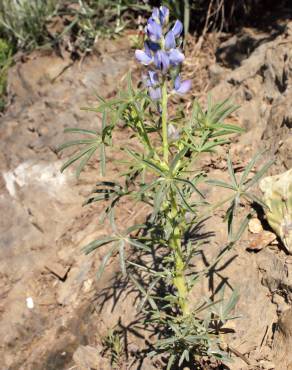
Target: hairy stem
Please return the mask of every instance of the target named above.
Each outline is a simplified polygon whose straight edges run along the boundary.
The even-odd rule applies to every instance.
[[[182,225],[178,225],[177,221],[178,213],[178,209],[174,194],[171,194],[171,203],[170,220],[172,224],[173,230],[172,234],[170,238],[170,246],[174,253],[175,267],[173,283],[176,288],[178,293],[178,297],[179,305],[184,316],[190,314],[188,299],[188,289],[185,276],[185,264],[183,258],[183,254],[181,246],[182,232]]]
[[[167,81],[168,80],[164,79],[162,87],[162,125],[163,153],[163,158],[165,163],[168,163],[168,155],[169,151],[168,144],[168,136],[167,117],[167,104],[168,100],[167,87]]]

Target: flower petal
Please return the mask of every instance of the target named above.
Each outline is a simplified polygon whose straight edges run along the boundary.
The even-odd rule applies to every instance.
[[[179,74],[175,79],[174,84],[175,91],[176,90],[178,90],[180,88],[181,84],[181,79]]]
[[[167,50],[175,48],[176,46],[175,36],[173,31],[171,30],[166,34],[165,39],[165,47]]]
[[[156,6],[155,8],[153,8],[152,14],[152,18],[156,20],[157,21],[159,21],[159,17],[160,11]]]
[[[149,18],[148,22],[147,23],[147,34],[150,40],[154,42],[159,42],[162,36],[162,29],[161,25],[156,22],[153,18]]]
[[[169,53],[169,57],[170,63],[171,65],[176,66],[182,63],[183,62],[185,58],[183,53],[182,53],[177,49],[172,49]]]
[[[161,25],[164,25],[168,23],[169,15],[169,9],[167,7],[163,6],[162,5],[159,9],[159,17]]]
[[[167,72],[169,68],[170,62],[169,58],[166,52],[159,50],[155,53],[154,57],[154,61],[155,65],[158,69],[162,70],[163,74]]]
[[[151,57],[146,53],[142,50],[136,50],[135,53],[136,59],[141,63],[145,65],[149,65],[153,60],[153,58]]]
[[[182,81],[179,88],[177,89],[175,89],[177,93],[182,95],[188,92],[191,88],[192,84],[191,80],[184,80],[186,81]]]
[[[173,33],[174,33],[175,37],[179,37],[181,35],[183,28],[182,22],[178,20],[177,19],[172,29]]]
[[[149,87],[148,92],[149,90],[149,94],[152,100],[157,100],[161,99],[161,88],[159,87],[157,88]]]
[[[155,71],[149,71],[148,74],[149,74],[149,78],[150,86],[154,87],[158,85],[159,83],[158,73]]]
[[[170,124],[169,124],[167,128],[168,138],[173,141],[174,141],[178,140],[180,136],[179,132],[175,127],[174,125]]]
[[[148,48],[150,55],[152,50],[154,52],[155,52],[159,50],[161,48],[159,44],[156,43],[149,40],[146,42],[145,43],[145,51],[147,47],[147,50]]]

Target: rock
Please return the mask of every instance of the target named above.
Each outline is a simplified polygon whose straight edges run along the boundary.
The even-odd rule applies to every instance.
[[[250,232],[255,234],[259,233],[263,231],[263,228],[261,223],[259,219],[255,218],[252,218],[249,222],[248,227]]]
[[[264,194],[263,199],[268,207],[265,211],[268,222],[273,229],[281,239],[288,252],[292,254],[292,169],[279,175],[267,177],[261,180],[260,187]]]
[[[249,35],[249,44],[253,44],[255,48],[250,48],[246,59],[242,61],[240,67],[234,69],[232,64],[224,73],[223,78],[213,89],[211,94],[215,97],[229,98],[241,106],[236,115],[243,127],[247,128],[247,133],[242,136],[240,141],[243,142],[246,136],[248,144],[252,146],[254,155],[261,148],[269,150],[269,156],[276,154],[276,163],[283,170],[291,168],[291,144],[291,128],[292,66],[292,51],[288,46],[292,39],[292,32],[284,32],[271,39],[267,39],[267,35],[263,36],[259,44],[257,34]],[[238,48],[239,44],[234,44],[236,38],[233,37],[224,44],[223,62],[225,66],[229,59],[234,56],[234,49]],[[291,20],[287,25],[287,29],[291,28]]]
[[[277,313],[279,314],[285,311],[289,308],[289,304],[286,303],[285,297],[282,297],[284,296],[278,294],[274,294],[272,299],[273,303],[277,305]],[[279,292],[280,294],[282,293],[280,292]]]
[[[227,327],[234,330],[234,334],[229,334],[227,343],[232,347],[237,349],[240,353],[244,354],[248,353],[261,345],[262,340],[268,327],[272,324],[276,316],[275,306],[271,305],[266,290],[261,284],[255,259],[251,258],[249,254],[240,254],[234,261],[234,263],[230,263],[224,271],[224,276],[228,276],[228,283],[232,288],[238,290],[239,300],[232,315],[239,317],[227,323]]]
[[[78,263],[72,268],[68,274],[66,281],[59,287],[57,294],[57,302],[61,305],[71,305],[76,306],[78,303],[78,299],[80,291],[82,291],[82,287],[84,287],[84,283],[88,286],[88,278],[93,262],[92,258],[86,256],[82,256],[78,259]],[[85,290],[86,293],[86,287]]]
[[[292,300],[292,265],[278,255],[268,249],[265,249],[256,254],[256,258],[258,267],[262,275],[262,284],[268,288],[272,293],[278,293],[285,297],[286,301],[291,304]],[[281,309],[281,306],[279,312],[284,308],[283,304]]]
[[[61,264],[57,262],[52,261],[45,264],[46,269],[47,269],[61,280],[65,280],[68,272],[70,268],[70,266],[67,266],[65,267]]]
[[[111,370],[112,368],[109,359],[102,357],[100,353],[101,353],[101,348],[96,348],[86,345],[88,346],[79,346],[73,355],[73,359],[79,370],[86,370],[90,369],[101,370]]]
[[[274,338],[273,348],[274,362],[276,365],[276,370],[292,370],[292,354],[291,350],[292,346],[292,308],[290,308],[281,315],[278,321]]]
[[[271,292],[277,291],[277,290],[282,288],[287,285],[288,280],[288,272],[283,261],[272,252],[265,249],[256,255],[256,259],[258,267],[262,274],[262,282],[264,286],[268,287]]]
[[[32,297],[28,297],[27,299],[26,297],[26,304],[28,309],[33,309],[34,307],[34,302]]]
[[[275,366],[273,362],[265,360],[260,360],[259,362],[260,366],[264,369],[269,370],[275,369]]]
[[[252,236],[249,240],[247,249],[250,250],[260,250],[271,244],[275,239],[276,241],[276,235],[273,233],[269,231],[265,231],[265,230]]]

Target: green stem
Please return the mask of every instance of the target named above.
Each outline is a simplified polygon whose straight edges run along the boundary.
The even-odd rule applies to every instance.
[[[182,232],[183,225],[178,225],[177,223],[179,214],[175,196],[171,190],[170,200],[171,208],[169,214],[169,219],[171,223],[172,227],[172,233],[169,240],[169,244],[174,254],[175,266],[175,270],[173,279],[173,283],[177,290],[178,294],[178,300],[181,311],[183,316],[189,315],[190,311],[188,301],[188,289],[185,277],[185,264],[183,259],[183,255],[181,246]],[[168,114],[167,107],[168,100],[167,87],[167,81],[165,77],[162,86],[162,119],[163,159],[166,165],[168,165],[169,155],[168,137],[167,112]]]
[[[174,194],[171,194],[171,204],[170,219],[173,227],[173,231],[170,240],[170,246],[173,251],[174,255],[175,265],[175,270],[174,274],[173,283],[176,288],[178,293],[178,297],[179,305],[181,309],[183,316],[187,316],[190,312],[188,300],[188,289],[185,276],[185,264],[183,258],[183,254],[181,246],[182,232],[182,225],[177,225],[178,209],[177,204],[175,199]]]
[[[168,162],[168,156],[169,152],[168,143],[168,136],[167,117],[167,104],[168,100],[167,87],[167,81],[168,80],[164,79],[162,87],[162,133],[163,145],[163,158],[165,163],[167,164]]]

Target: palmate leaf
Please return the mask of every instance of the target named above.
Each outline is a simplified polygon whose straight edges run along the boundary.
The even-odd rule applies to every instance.
[[[222,122],[224,119],[230,115],[240,107],[232,104],[231,105],[229,98],[226,99],[219,103],[213,104],[211,94],[209,94],[208,97],[207,113],[206,115],[209,121],[211,121],[213,125],[214,124]]]
[[[213,137],[213,133],[208,130],[202,130],[202,134],[200,138],[196,141],[193,133],[186,129],[184,129],[184,133],[186,134],[187,138],[189,141],[188,142],[184,140],[181,141],[186,147],[196,153],[210,152],[214,152],[214,147],[226,144],[230,142],[228,139],[219,139],[211,140],[209,139]],[[198,139],[197,136],[196,139]]]
[[[243,130],[236,126],[225,124],[223,123],[224,119],[238,109],[238,107],[230,103],[228,98],[220,103],[214,104],[212,100],[211,94],[208,97],[207,111],[204,113],[198,102],[195,102],[192,113],[192,120],[196,125],[198,127],[215,131],[222,130],[223,128],[231,132],[231,131],[235,130],[237,132]]]
[[[219,319],[223,324],[232,319],[230,315],[232,311],[235,307],[239,299],[239,293],[236,289],[232,291],[230,298],[226,301],[224,297],[225,293],[225,289],[226,285],[222,285],[224,286],[220,289],[219,296],[220,294],[219,302],[210,306],[211,310],[210,311],[214,313]]]
[[[186,349],[185,349],[182,354],[179,360],[179,366],[181,366],[184,361],[188,361],[188,363],[190,359],[189,355],[189,351]]]
[[[182,163],[180,163],[183,158],[184,158],[186,153],[187,153],[188,149],[188,147],[185,147],[177,153],[174,157],[170,164],[169,169],[173,176],[175,176],[178,171],[185,161]]]
[[[124,240],[120,240],[118,243],[119,256],[121,271],[123,276],[126,276],[126,270],[125,253],[125,242]]]
[[[236,178],[235,173],[231,159],[230,154],[231,153],[228,153],[227,162],[228,169],[229,175],[232,181],[233,186],[237,189],[238,187],[237,179]]]
[[[163,202],[166,198],[167,192],[168,194],[169,185],[165,181],[161,183],[160,183],[154,197],[154,202],[153,204],[154,208],[153,212],[152,217],[151,219],[156,218],[155,217],[159,212],[161,208],[161,206]]]
[[[110,250],[107,253],[104,257],[102,261],[100,266],[99,267],[97,272],[96,275],[97,280],[99,280],[99,279],[103,273],[106,266],[110,258],[117,249],[118,248],[117,244],[114,244]]]
[[[117,239],[115,236],[107,236],[109,237],[104,237],[100,239],[96,240],[93,241],[84,247],[83,250],[86,255],[89,254],[98,248],[107,244],[108,244],[118,240]]]
[[[232,242],[233,244],[238,241],[241,237],[243,233],[248,225],[249,222],[253,215],[253,213],[251,212],[249,213],[248,213],[240,223],[240,226],[235,235],[234,233],[232,236],[231,244]]]
[[[161,278],[161,276],[158,276],[153,280],[149,286],[149,287],[146,292],[143,299],[142,299],[140,304],[139,305],[139,309],[137,310],[142,310],[146,303],[149,299],[151,297],[151,293],[153,289],[159,281]]]
[[[79,139],[75,140],[72,140],[64,143],[60,145],[57,149],[58,152],[70,147],[78,145],[89,144],[94,144],[96,143],[96,139]]]
[[[129,277],[134,284],[144,297],[147,297],[147,301],[148,301],[152,309],[156,311],[157,310],[158,310],[157,306],[153,298],[148,294],[147,293],[141,284],[134,278],[133,274],[129,274]]]
[[[204,196],[199,190],[196,186],[194,182],[188,179],[180,178],[176,177],[172,180],[175,182],[179,184],[184,184],[184,185],[189,187],[195,191],[203,200],[204,198]],[[198,178],[199,180],[199,177]]]
[[[101,165],[101,173],[103,171],[105,164],[104,144],[100,136],[96,131],[92,130],[88,130],[77,128],[66,128],[64,132],[76,134],[80,134],[89,136],[88,138],[84,138],[73,140],[66,142],[58,147],[57,150],[58,152],[73,147],[78,146],[82,147],[66,161],[61,168],[61,173],[70,166],[76,162],[80,160],[79,164],[76,168],[76,177],[78,178],[81,172],[90,159],[95,153],[100,146],[103,149],[100,151]]]
[[[245,168],[243,173],[242,174],[240,181],[240,186],[244,185],[246,181],[248,178],[248,176],[250,173],[255,164],[261,157],[265,151],[260,151],[253,157]]]
[[[127,260],[125,256],[125,251],[126,245],[131,245],[138,249],[149,252],[152,250],[149,247],[141,242],[136,238],[129,236],[135,231],[139,231],[147,226],[143,224],[137,224],[130,227],[126,229],[121,232],[119,232],[115,223],[114,216],[114,212],[110,210],[110,223],[113,231],[113,235],[109,236],[105,236],[91,242],[83,248],[84,253],[87,255],[91,253],[97,249],[103,246],[111,244],[111,247],[104,257],[100,266],[97,275],[99,279],[105,267],[113,253],[118,252],[121,271],[124,277],[127,273],[127,268],[126,270]]]
[[[225,217],[225,221],[227,221],[228,227],[228,236],[230,241],[234,243],[239,239],[247,225],[250,215],[249,213],[241,223],[241,225],[235,236],[232,229],[233,221],[236,211],[241,199],[244,198],[252,203],[256,203],[265,208],[266,206],[264,202],[250,191],[247,191],[258,182],[274,162],[273,160],[268,161],[262,168],[257,171],[257,172],[252,178],[248,179],[250,173],[256,162],[261,156],[264,152],[260,152],[254,156],[245,169],[239,181],[237,181],[231,159],[229,155],[227,160],[228,168],[229,175],[231,179],[231,184],[225,182],[220,180],[207,180],[206,182],[209,184],[229,189],[234,191],[234,195],[232,195],[231,199],[231,203],[226,213]]]
[[[93,144],[89,145],[91,146],[87,146],[83,149],[79,151],[74,155],[67,160],[62,166],[60,171],[62,172],[66,169],[71,165],[83,157],[88,158],[89,153],[96,150],[98,146],[99,145]],[[87,162],[83,163],[83,168]],[[78,177],[78,172],[76,172],[76,176]],[[93,153],[89,156],[91,157]]]
[[[78,128],[65,128],[64,131],[64,133],[76,133],[85,134],[94,135],[94,136],[98,135],[98,132],[97,131],[84,129]]]
[[[83,205],[87,205],[92,203],[95,202],[102,201],[106,201],[110,200],[115,204],[119,201],[121,197],[128,195],[129,193],[128,189],[124,189],[120,184],[111,182],[103,181],[96,184],[96,188],[91,191],[92,195],[85,201]],[[93,195],[95,194],[100,194],[98,195]]]
[[[96,151],[96,146],[93,146],[83,157],[76,169],[76,177],[79,178],[81,172],[90,159],[94,154]]]
[[[177,193],[178,193],[181,200],[186,209],[187,210],[192,213],[195,214],[196,214],[196,212],[188,202],[188,201],[181,190],[179,188],[176,184],[175,186],[175,189]]]
[[[172,366],[173,366],[176,359],[176,356],[172,354],[169,358],[168,360],[167,369],[165,370],[171,370]]]
[[[140,242],[139,240],[132,238],[128,238],[128,240],[127,240],[129,244],[135,247],[139,250],[142,250],[147,252],[151,252],[151,248],[146,245],[145,244]]]
[[[254,194],[252,194],[249,192],[245,192],[244,197],[248,199],[250,201],[258,204],[264,209],[268,208],[268,207],[259,197]]]
[[[257,183],[263,176],[272,165],[273,165],[274,161],[275,160],[270,160],[259,170],[257,172],[253,178],[245,184],[244,189],[245,191]]]
[[[229,189],[236,191],[237,189],[231,184],[229,184],[221,180],[217,180],[212,179],[208,180],[207,179],[206,183],[212,185],[224,188]]]

